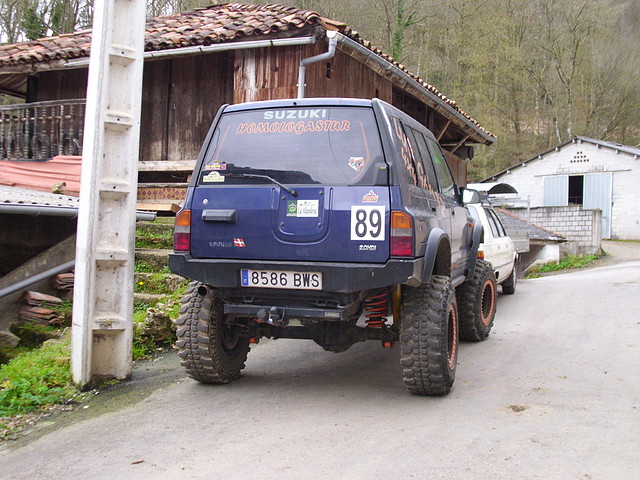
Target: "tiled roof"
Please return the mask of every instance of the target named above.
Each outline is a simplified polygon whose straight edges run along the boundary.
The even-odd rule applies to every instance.
[[[286,6],[274,5],[259,6],[234,3],[220,5],[200,8],[187,12],[155,18],[147,22],[145,34],[145,51],[150,52],[175,49],[192,46],[205,46],[213,44],[238,41],[258,37],[291,37],[313,34],[316,29],[336,30],[360,44],[397,67],[430,92],[465,118],[479,130],[491,137],[495,136],[482,128],[475,120],[457,106],[456,102],[441,94],[437,89],[409,71],[402,65],[364,39],[360,35],[345,24],[321,17],[318,13]],[[91,29],[77,32],[39,39],[34,41],[0,46],[0,74],[2,69],[21,65],[26,66],[89,57],[91,41]]]
[[[241,39],[260,35],[279,34],[283,36],[294,36],[307,27],[311,31],[313,27],[323,25],[321,17],[314,12],[279,5],[256,6],[233,3],[201,8],[187,12],[155,18],[147,22],[145,33],[145,51],[158,51],[183,47],[237,41]],[[89,56],[91,41],[91,29],[15,44],[0,46],[0,68],[13,65],[76,59]]]

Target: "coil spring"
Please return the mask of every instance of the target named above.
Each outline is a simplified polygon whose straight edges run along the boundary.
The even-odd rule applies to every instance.
[[[382,328],[385,324],[388,310],[389,298],[388,293],[386,290],[370,296],[365,301],[365,315],[367,318],[366,323],[368,327],[375,328]]]

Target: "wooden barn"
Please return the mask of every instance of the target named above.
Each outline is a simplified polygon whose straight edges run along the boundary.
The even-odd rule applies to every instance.
[[[297,97],[301,60],[328,52],[327,32],[336,32],[337,46],[333,57],[306,66],[305,97],[341,97],[380,98],[400,108],[428,127],[440,141],[459,184],[466,185],[466,160],[473,156],[473,144],[492,144],[496,138],[444,95],[363,39],[345,24],[323,18],[315,12],[277,5],[255,6],[234,3],[201,8],[185,13],[155,18],[147,23],[146,33],[139,167],[140,199],[146,196],[182,198],[170,189],[185,181],[195,161],[201,144],[218,108],[223,104],[259,100]],[[24,99],[25,103],[0,107],[0,161],[43,161],[58,155],[81,155],[84,109],[91,37],[91,30],[78,32],[0,47],[0,92]],[[46,169],[46,163],[39,163],[38,169]]]

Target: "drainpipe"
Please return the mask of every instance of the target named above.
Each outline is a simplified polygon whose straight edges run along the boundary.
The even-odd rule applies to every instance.
[[[299,65],[298,92],[298,98],[304,98],[305,94],[306,68],[307,65],[318,62],[331,59],[335,54],[338,39],[336,31],[327,31],[326,35],[329,41],[328,51],[322,54],[303,59]]]

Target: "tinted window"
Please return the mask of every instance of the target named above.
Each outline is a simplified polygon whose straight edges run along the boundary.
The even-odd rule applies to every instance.
[[[441,193],[446,196],[451,197],[455,197],[455,188],[454,181],[443,153],[442,152],[439,145],[434,141],[428,138],[427,139],[432,155],[434,165],[438,179]]]
[[[418,185],[418,169],[414,151],[414,147],[406,133],[405,129],[401,121],[396,117],[392,116],[394,144],[396,147],[397,153],[404,166],[403,170],[409,184],[416,186]]]
[[[371,109],[352,107],[300,107],[227,113],[223,115],[214,133],[199,180],[204,184],[241,183],[260,183],[264,181],[254,178],[240,177],[241,174],[258,175],[267,175],[282,183],[301,184],[356,185],[375,185],[377,180],[386,184],[386,175],[379,176],[379,167],[384,166],[382,150],[376,123]]]
[[[434,168],[424,135],[420,132],[409,127],[412,135],[411,135],[414,140],[414,149],[420,154],[418,155],[423,167],[423,174],[420,180],[420,186],[423,188],[430,188],[436,191],[438,190],[436,176]]]

